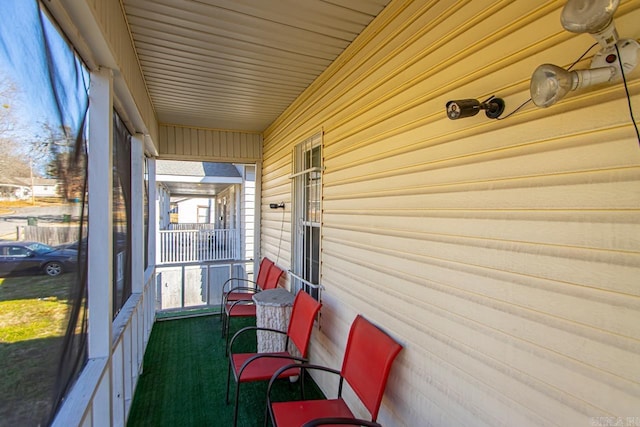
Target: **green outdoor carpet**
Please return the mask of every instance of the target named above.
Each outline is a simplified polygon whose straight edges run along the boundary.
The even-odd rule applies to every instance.
[[[128,427],[149,426],[231,426],[233,421],[233,399],[236,384],[232,380],[230,392],[231,404],[225,405],[225,397],[228,360],[224,354],[224,341],[220,335],[220,316],[206,316],[184,319],[155,322],[144,358],[144,371],[139,379],[128,421]],[[243,383],[241,390],[238,426],[243,427],[263,426],[267,382]],[[274,400],[295,400],[299,398],[299,384],[283,380],[278,382],[272,394]],[[322,398],[322,393],[308,376],[305,388],[306,398]],[[255,337],[247,342],[242,342],[239,351],[255,351]],[[236,330],[250,324],[247,320],[234,320],[231,328]]]

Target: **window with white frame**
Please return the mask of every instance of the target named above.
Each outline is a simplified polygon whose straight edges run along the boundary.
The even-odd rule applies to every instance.
[[[322,134],[318,133],[300,143],[295,147],[293,155],[293,178],[292,247],[292,290],[296,292],[301,288],[319,300],[321,219],[322,207],[322,172],[323,168],[322,155]]]
[[[209,207],[207,206],[203,206],[199,205],[198,207],[197,205],[197,223],[203,223],[205,224],[210,222],[209,211]]]

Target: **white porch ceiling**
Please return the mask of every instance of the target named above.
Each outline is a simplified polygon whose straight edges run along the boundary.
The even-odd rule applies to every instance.
[[[198,127],[252,131],[263,131],[308,87],[378,14],[390,0],[122,0],[143,75],[159,121],[163,123]]]
[[[210,198],[215,196],[228,188],[232,183],[209,182],[205,181],[201,182],[168,181],[167,181],[162,181],[172,197],[187,197],[185,198],[197,197]],[[241,181],[235,184],[239,185],[243,182]]]

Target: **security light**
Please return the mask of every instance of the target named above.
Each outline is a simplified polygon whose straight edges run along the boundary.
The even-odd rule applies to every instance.
[[[640,45],[635,39],[619,39],[613,20],[613,15],[619,4],[619,0],[568,0],[562,12],[561,19],[562,25],[566,30],[577,33],[589,33],[597,40],[602,48],[594,55],[589,70],[568,71],[560,67],[550,64],[544,64],[538,67],[533,73],[530,84],[530,91],[533,102],[539,107],[549,107],[561,99],[570,91],[603,83],[611,83],[622,79],[623,73],[627,74],[634,70],[638,62],[638,53]]]

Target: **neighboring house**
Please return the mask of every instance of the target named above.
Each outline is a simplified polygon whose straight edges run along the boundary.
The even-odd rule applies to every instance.
[[[180,223],[214,224],[215,218],[215,198],[174,198],[172,202],[176,207],[176,220],[171,222]]]
[[[181,228],[175,224],[186,225],[190,228],[198,228],[197,224],[210,224],[217,230],[236,230],[238,234],[238,246],[245,257],[249,259],[254,257],[254,247],[255,231],[254,222],[256,205],[255,190],[255,166],[250,164],[238,164],[214,162],[179,161],[157,160],[156,180],[159,197],[159,229]]]
[[[243,174],[245,166],[238,166],[228,163],[185,161],[174,161],[162,160],[157,162],[157,183],[163,187],[170,197],[169,211],[162,217],[170,217],[172,223],[213,224],[220,228],[226,228],[231,224],[235,224],[240,201],[237,197],[241,192],[235,191],[235,187],[241,188],[244,182]],[[230,195],[235,196],[231,200]]]
[[[26,199],[32,197],[31,190],[33,186],[33,196],[47,198],[60,197],[59,188],[60,185],[57,179],[37,178],[21,177],[17,177],[10,180],[12,182],[0,183],[0,185],[3,189],[1,194],[5,197],[9,198]]]
[[[0,183],[0,199],[4,200],[8,200],[21,199],[28,198],[30,194],[30,188],[25,186],[20,183],[15,182],[15,180],[6,180]]]
[[[38,178],[34,178],[33,192],[35,197],[60,197],[59,188],[59,184],[58,180],[52,179]]]

